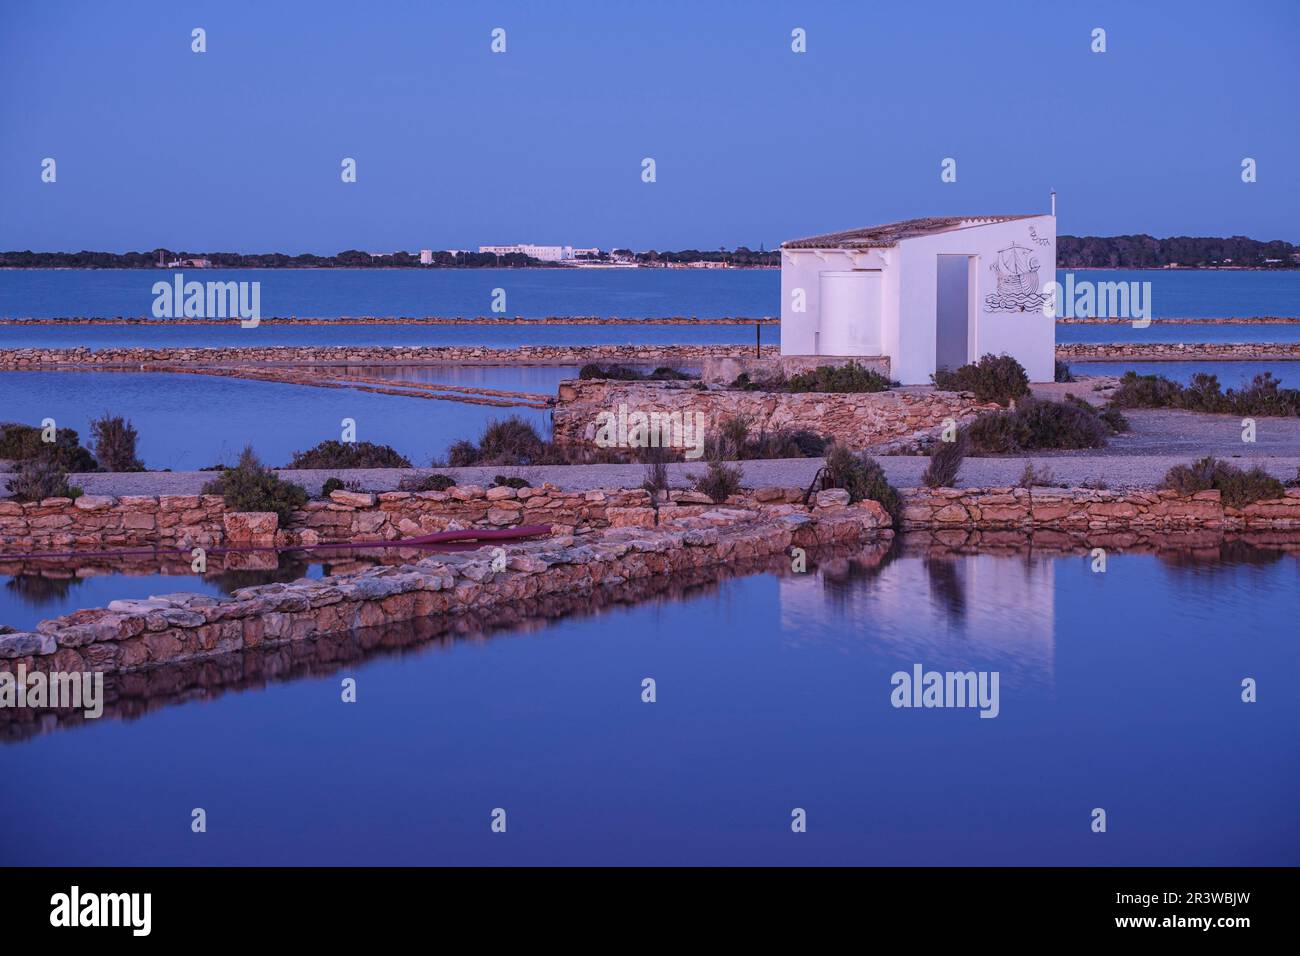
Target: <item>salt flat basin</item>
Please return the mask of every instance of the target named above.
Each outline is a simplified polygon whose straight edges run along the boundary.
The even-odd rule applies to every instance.
[[[1300,613],[1296,555],[1238,545],[1110,555],[1105,573],[1095,573],[1087,553],[1055,556],[1014,548],[1001,555],[929,550],[816,556],[808,574],[773,569],[639,594],[630,604],[585,600],[557,619],[520,618],[489,631],[455,627],[436,640],[351,655],[327,644],[317,661],[305,641],[283,652],[229,662],[228,683],[203,689],[181,683],[118,713],[0,745],[5,778],[22,784],[0,788],[0,864],[691,864],[954,864],[1295,865],[1300,859],[1294,801],[1300,770],[1294,739],[1300,718],[1294,621]],[[891,706],[891,675],[918,665],[937,670],[998,672],[1000,713],[991,720],[968,708],[910,709]],[[209,839],[196,839],[187,825],[195,805],[208,810]],[[508,834],[490,833],[490,813],[507,809]],[[1241,680],[1258,681],[1258,703],[1241,702]],[[1094,807],[1108,812],[1108,833],[1090,832]],[[808,833],[790,832],[792,809],[807,811]],[[340,701],[344,677],[356,679],[357,703]],[[646,677],[656,680],[656,702],[641,702]]]

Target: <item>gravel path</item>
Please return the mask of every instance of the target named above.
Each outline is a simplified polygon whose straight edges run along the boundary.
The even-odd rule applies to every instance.
[[[1102,484],[1113,489],[1156,487],[1170,466],[1188,462],[1194,455],[1144,454],[1137,455],[1068,453],[1048,456],[968,459],[962,464],[958,487],[1000,486],[1015,485],[1028,462],[1048,471],[1056,485]],[[639,464],[438,469],[454,476],[460,484],[488,485],[496,474],[524,477],[534,484],[548,481],[565,488],[636,487],[645,479],[645,468]],[[76,475],[71,481],[91,494],[124,495],[197,494],[212,472],[154,472]],[[318,493],[324,479],[335,476],[370,490],[394,490],[403,475],[433,473],[432,469],[365,469],[361,470],[279,471],[280,475]],[[777,459],[742,463],[745,484],[751,487],[766,486],[807,487],[821,464],[821,459]],[[883,456],[879,459],[892,483],[899,487],[917,486],[928,459],[916,456]],[[1259,464],[1281,480],[1295,478],[1300,467],[1300,453],[1287,456],[1250,456],[1249,464]],[[687,486],[689,475],[703,471],[702,464],[675,464],[668,467],[674,486]]]

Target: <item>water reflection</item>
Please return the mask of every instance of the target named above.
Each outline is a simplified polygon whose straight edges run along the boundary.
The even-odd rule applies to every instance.
[[[1152,555],[1177,581],[1191,575],[1227,575],[1240,568],[1267,568],[1300,553],[1300,535],[1266,533],[1230,536],[1209,532],[1155,535],[1075,536],[945,531],[918,533],[854,548],[828,548],[809,552],[808,572],[793,573],[789,557],[781,555],[598,588],[591,593],[553,596],[454,617],[435,617],[107,676],[105,717],[132,719],[174,704],[330,673],[379,657],[444,651],[461,642],[480,642],[503,635],[521,636],[553,628],[558,620],[602,615],[618,607],[681,602],[721,592],[730,579],[763,575],[774,589],[781,642],[789,648],[873,656],[902,664],[918,663],[941,670],[997,669],[1006,688],[1051,696],[1055,687],[1058,574],[1063,561],[1079,561],[1070,579],[1087,578],[1094,547],[1115,555]],[[362,550],[322,559],[270,553],[243,553],[214,557],[217,568],[199,580],[224,595],[250,585],[351,571],[376,563],[399,563],[425,556],[415,549]],[[98,573],[119,584],[128,575],[148,575],[152,592],[190,590],[196,578],[181,559],[167,556],[79,568],[74,576],[67,568],[22,566],[5,585],[33,604],[57,604],[73,586]],[[84,721],[80,713],[0,711],[0,739],[15,739]],[[173,585],[165,576],[187,574],[187,585]],[[1242,600],[1256,599],[1258,586]]]

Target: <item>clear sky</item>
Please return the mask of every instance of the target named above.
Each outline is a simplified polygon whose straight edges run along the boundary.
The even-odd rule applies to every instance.
[[[1047,211],[1049,188],[1058,189],[1059,232],[1074,234],[1232,235],[1300,241],[1300,1],[1148,2],[675,2],[243,2],[23,2],[0,0],[0,249],[338,252],[461,247],[514,242],[657,248],[771,247],[786,239],[903,217]],[[342,158],[357,159],[357,183],[340,181]],[[207,53],[191,52],[192,28],[207,30]],[[791,30],[807,30],[807,53],[791,52]],[[940,182],[941,161],[957,160],[957,182]],[[1241,182],[1244,157],[1256,159],[1258,182]],[[494,27],[506,29],[506,53],[489,50]],[[1090,52],[1095,27],[1105,28],[1107,53]],[[57,182],[40,181],[45,157],[57,161]],[[656,183],[641,182],[644,157],[656,160]]]

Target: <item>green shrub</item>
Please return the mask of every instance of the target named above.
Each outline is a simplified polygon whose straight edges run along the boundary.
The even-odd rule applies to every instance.
[[[1182,407],[1182,386],[1163,376],[1155,375],[1140,375],[1132,371],[1128,371],[1121,377],[1119,385],[1112,395],[1109,403],[1115,408],[1147,408]]]
[[[235,467],[224,469],[217,477],[203,485],[202,494],[222,495],[228,510],[246,512],[274,512],[279,516],[282,527],[286,524],[291,514],[306,503],[309,497],[303,486],[280,479],[273,471],[261,464],[250,445],[243,450]]]
[[[530,481],[522,477],[514,476],[495,475],[493,479],[493,486],[504,487],[519,489],[531,487]]]
[[[484,431],[478,443],[476,464],[531,464],[542,463],[549,457],[547,444],[531,423],[518,416],[510,416],[504,419],[491,421]]]
[[[1068,364],[1060,359],[1055,360],[1054,381],[1058,383],[1073,383],[1075,379]]]
[[[813,370],[795,374],[785,382],[783,390],[793,392],[862,393],[887,391],[891,386],[890,380],[876,371],[863,367],[854,361],[842,366],[820,366]]]
[[[49,498],[65,497],[74,499],[82,495],[82,488],[68,485],[66,471],[58,465],[57,455],[49,454],[21,461],[16,472],[9,478],[8,487],[9,494],[17,501],[34,502]]]
[[[1062,402],[1025,397],[1020,400],[1014,409],[984,412],[967,428],[972,454],[1003,454],[1023,451],[1092,448],[1104,447],[1115,430],[1102,411],[1072,396],[1067,396],[1067,400]],[[1120,416],[1118,421],[1125,429],[1128,423]]]
[[[968,448],[969,440],[965,430],[959,430],[954,441],[940,441],[935,444],[931,451],[929,464],[922,476],[922,482],[928,487],[953,487]]]
[[[1119,386],[1110,399],[1114,408],[1172,408],[1211,413],[1229,413],[1246,416],[1266,416],[1291,417],[1300,414],[1300,390],[1286,388],[1268,371],[1255,376],[1251,383],[1239,390],[1229,389],[1223,393],[1216,375],[1205,373],[1194,374],[1189,385],[1185,386],[1159,375],[1141,375],[1129,370],[1121,377]]]
[[[742,471],[738,466],[728,465],[721,460],[713,459],[708,462],[705,473],[693,476],[692,480],[695,490],[704,493],[715,503],[724,503],[729,496],[740,493]]]
[[[955,370],[942,369],[931,375],[935,386],[941,390],[973,392],[980,402],[995,402],[1004,406],[1029,393],[1029,382],[1027,374],[1018,361],[1011,356],[986,354],[977,363],[964,365]]]
[[[650,494],[653,505],[657,508],[661,495],[670,489],[670,480],[666,458],[661,449],[655,449],[659,454],[649,455],[645,468],[645,475],[641,488]]]
[[[331,476],[324,481],[322,485],[321,494],[322,498],[328,498],[333,491],[346,489],[346,485],[344,481],[336,477]]]
[[[122,417],[106,415],[90,422],[94,456],[97,460],[99,468],[108,472],[137,472],[145,470],[143,464],[136,456],[137,432],[131,422]]]
[[[633,381],[681,381],[690,380],[696,377],[670,367],[657,367],[648,375],[635,369],[620,365],[602,366],[596,363],[588,363],[580,368],[578,377],[583,380],[598,379]]]
[[[405,476],[399,480],[399,489],[404,491],[419,492],[427,492],[432,491],[443,492],[456,485],[455,479],[451,476],[443,474],[433,474],[428,476]]]
[[[348,469],[371,468],[411,468],[411,462],[388,445],[381,445],[368,442],[352,442],[346,443],[335,440],[327,440],[308,450],[294,453],[291,462],[287,467],[294,469]]]
[[[68,428],[56,428],[54,442],[42,442],[42,428],[18,423],[0,423],[0,459],[22,461],[39,458],[49,458],[52,467],[67,472],[92,472],[97,470],[97,463],[89,451],[80,446],[78,432]]]
[[[1161,487],[1186,495],[1208,490],[1218,490],[1225,505],[1239,509],[1258,500],[1271,500],[1285,497],[1285,489],[1282,483],[1258,466],[1243,470],[1228,462],[1208,456],[1188,465],[1173,466],[1166,474]]]
[[[455,442],[448,448],[447,462],[450,467],[469,467],[477,463],[479,455],[478,448],[475,444],[467,440],[462,439]]]
[[[849,491],[850,501],[875,500],[890,514],[892,520],[897,524],[901,515],[902,501],[896,490],[889,483],[880,464],[865,453],[855,454],[844,446],[833,445],[821,473],[821,485],[823,489],[838,488]]]

